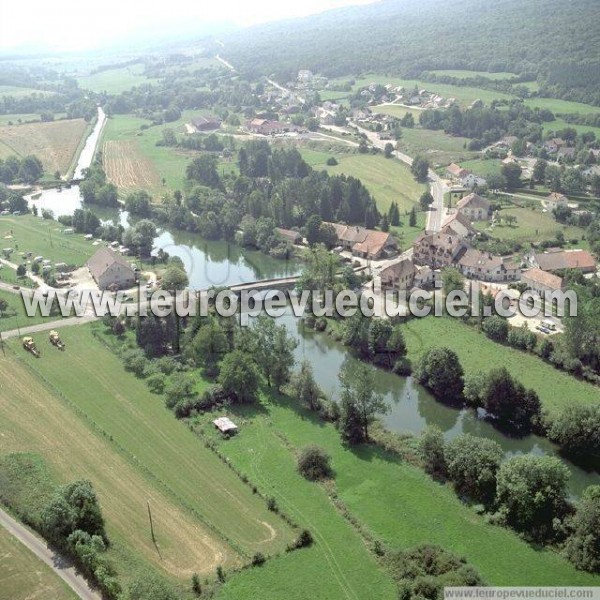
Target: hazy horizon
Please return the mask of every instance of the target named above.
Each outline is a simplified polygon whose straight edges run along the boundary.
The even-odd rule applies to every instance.
[[[224,0],[215,4],[198,3],[187,0],[172,0],[167,6],[169,13],[165,14],[163,5],[141,7],[137,4],[107,0],[101,6],[69,0],[60,0],[50,3],[37,1],[26,3],[4,3],[0,9],[0,51],[24,51],[36,49],[58,52],[84,51],[107,48],[112,44],[127,42],[128,36],[137,41],[146,37],[176,35],[178,31],[187,36],[193,33],[196,27],[200,35],[208,35],[211,25],[222,31],[225,26],[242,27],[291,18],[306,16],[345,6],[373,3],[378,0],[306,0],[301,4],[280,3],[273,0],[259,0],[251,4],[233,0]]]

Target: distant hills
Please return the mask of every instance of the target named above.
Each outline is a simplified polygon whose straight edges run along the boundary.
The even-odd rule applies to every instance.
[[[343,8],[300,19],[279,22],[253,27],[225,36],[226,47],[221,51],[237,68],[251,75],[273,75],[286,81],[294,77],[299,69],[309,69],[330,77],[375,72],[414,77],[429,69],[465,69],[483,71],[507,71],[537,79],[544,94],[600,105],[600,2],[595,0],[385,0],[369,5]]]

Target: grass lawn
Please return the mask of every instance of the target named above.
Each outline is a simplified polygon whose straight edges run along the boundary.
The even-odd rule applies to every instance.
[[[61,232],[66,228],[55,220],[47,220],[30,215],[0,217],[0,247],[5,248],[11,247],[15,249],[10,261],[18,264],[21,260],[21,253],[32,252],[33,257],[41,256],[52,261],[52,263],[63,262],[81,267],[97,249],[91,242],[84,240],[83,234],[73,234],[68,235]]]
[[[501,175],[502,162],[498,159],[472,159],[460,163],[460,166],[471,171],[477,175],[485,178],[491,175]]]
[[[388,104],[383,104],[381,105],[373,106],[372,111],[376,113],[388,114],[395,117],[400,118],[404,117],[407,113],[411,113],[416,123],[418,123],[419,117],[423,110],[417,108],[398,105]]]
[[[411,129],[407,128],[402,128],[402,137],[398,143],[398,149],[406,153],[411,156],[422,154],[426,156],[434,166],[444,166],[453,162],[461,164],[464,161],[477,157],[478,153],[468,151],[465,146],[470,140],[467,138],[451,136],[440,130],[432,130],[416,127]]]
[[[38,598],[52,598],[52,600],[75,600],[77,596],[48,566],[41,561],[28,549],[3,528],[0,526],[0,587],[2,598],[13,600],[32,600]]]
[[[435,75],[446,76],[452,77],[458,79],[466,79],[476,77],[483,77],[494,81],[501,80],[506,80],[515,78],[518,75],[508,72],[499,72],[493,73],[481,71],[459,70],[433,70],[428,72]]]
[[[38,156],[42,162],[46,172],[52,174],[57,170],[61,173],[66,173],[71,165],[78,149],[82,138],[87,129],[87,122],[83,119],[70,119],[47,122],[39,122],[8,125],[4,124],[0,126],[0,151],[2,155],[13,154],[22,157],[32,154]]]
[[[581,103],[551,98],[530,98],[525,100],[525,104],[533,108],[537,107],[549,109],[551,111],[556,115],[571,113],[593,113],[595,114],[600,113],[600,107]]]
[[[10,96],[14,97],[19,98],[33,94],[37,94],[41,96],[55,95],[54,91],[40,90],[34,88],[6,85],[0,85],[0,97],[5,96]]]
[[[491,341],[482,333],[456,319],[431,317],[422,319],[413,319],[403,327],[410,361],[417,360],[424,351],[430,348],[445,345],[451,348],[457,353],[466,373],[489,370],[500,365],[505,367],[527,387],[534,388],[539,395],[543,405],[551,414],[556,414],[572,402],[598,403],[598,388],[556,369],[535,356]]]
[[[49,389],[60,391],[67,405],[109,441],[110,445],[130,468],[144,475],[190,518],[194,520],[217,540],[213,555],[215,562],[223,551],[225,557],[231,556],[230,550],[223,550],[223,540],[239,553],[250,555],[259,550],[266,554],[282,550],[292,537],[290,529],[280,518],[267,510],[265,503],[211,452],[203,446],[187,428],[165,407],[163,398],[150,393],[145,383],[125,371],[120,360],[92,334],[92,327],[104,328],[99,322],[91,326],[68,327],[60,331],[68,349],[64,353],[48,349],[39,360],[25,353],[13,341],[13,348],[32,373],[37,373]],[[128,477],[122,476],[117,479],[127,485]],[[212,541],[206,538],[206,543],[209,547]]]
[[[500,216],[513,215],[518,219],[514,226],[509,226],[502,223],[490,230],[488,222],[474,222],[474,227],[481,231],[485,231],[492,236],[500,239],[515,240],[526,242],[537,242],[548,239],[555,239],[557,232],[562,231],[566,240],[575,239],[581,240],[585,232],[581,228],[573,226],[567,226],[556,222],[552,215],[547,212],[542,212],[541,207],[537,210],[510,205],[500,210]]]
[[[600,127],[596,127],[569,123],[563,119],[557,118],[555,121],[543,123],[542,126],[543,126],[544,134],[546,134],[551,131],[555,132],[568,127],[576,130],[579,134],[592,131],[591,132],[595,133],[597,139],[600,139]]]
[[[0,289],[0,300],[4,300],[8,303],[8,307],[5,312],[0,313],[0,332],[4,331],[8,331],[31,326],[46,321],[55,320],[60,317],[55,316],[46,318],[39,315],[32,317],[28,317],[25,312],[23,301],[21,295],[11,293],[4,290]],[[5,268],[0,271],[0,276]]]
[[[79,87],[99,93],[106,92],[110,94],[118,94],[139,85],[157,83],[156,79],[143,76],[144,66],[141,62],[128,66],[105,70],[91,75],[77,77]]]
[[[234,414],[242,424],[239,436],[227,442],[220,442],[220,450],[264,489],[274,496],[279,504],[309,526],[317,541],[313,548],[276,559],[259,570],[249,570],[232,577],[222,589],[219,598],[229,600],[253,597],[270,598],[390,598],[389,584],[381,574],[375,588],[372,583],[376,573],[372,561],[346,531],[333,511],[324,486],[304,481],[294,470],[294,459],[301,448],[312,443],[324,448],[331,457],[335,475],[335,491],[354,517],[369,531],[390,547],[407,548],[420,543],[437,543],[466,557],[478,570],[489,585],[597,585],[600,578],[579,572],[555,553],[535,550],[510,531],[488,524],[470,508],[461,503],[451,488],[434,482],[422,471],[374,447],[346,448],[340,442],[339,434],[332,425],[322,423],[286,398],[265,401],[259,410],[234,410]]]

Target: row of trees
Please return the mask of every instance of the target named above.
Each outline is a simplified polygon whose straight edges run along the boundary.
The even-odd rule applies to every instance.
[[[34,183],[40,179],[44,173],[42,162],[37,156],[29,155],[21,158],[14,155],[10,155],[5,159],[0,159],[0,182],[7,184],[21,183],[30,184]]]
[[[492,521],[508,525],[537,542],[559,542],[566,556],[579,568],[594,572],[600,571],[600,486],[591,486],[585,491],[576,512],[568,501],[566,485],[569,477],[568,469],[556,458],[529,455],[513,457],[504,461],[504,453],[500,445],[489,439],[463,434],[446,443],[439,428],[431,427],[422,434],[419,443],[420,453],[426,470],[435,477],[450,479],[458,493],[484,505],[485,509],[492,514]]]

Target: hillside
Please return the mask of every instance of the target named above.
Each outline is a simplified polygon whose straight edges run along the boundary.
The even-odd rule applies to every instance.
[[[371,5],[340,9],[301,19],[253,27],[225,38],[226,44],[220,53],[246,74],[272,74],[285,81],[295,76],[298,69],[309,69],[330,77],[347,76],[371,72],[397,74],[414,77],[427,70],[440,69],[464,69],[489,72],[509,72],[539,80],[541,93],[600,105],[600,61],[597,50],[600,44],[600,5],[594,0],[573,0],[569,2],[558,0],[501,0],[491,3],[480,0],[385,0]]]

